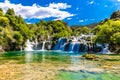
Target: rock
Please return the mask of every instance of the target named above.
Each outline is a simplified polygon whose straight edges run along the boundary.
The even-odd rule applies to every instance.
[[[4,51],[1,45],[0,47],[0,52],[4,52]]]
[[[120,10],[116,11],[111,15],[110,19],[120,19]]]

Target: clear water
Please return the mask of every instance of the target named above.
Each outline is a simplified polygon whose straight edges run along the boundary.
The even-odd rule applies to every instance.
[[[34,51],[26,52],[22,51],[24,52],[7,52],[4,54],[0,55],[0,61],[9,60],[14,60],[18,61],[18,64],[31,63],[39,63],[43,62],[47,64],[49,61],[54,62],[58,63],[57,64],[61,63],[65,64],[69,64],[70,66],[67,67],[73,67],[85,65],[84,66],[86,65],[86,69],[87,67],[88,69],[94,66],[96,66],[91,64],[90,66],[87,66],[87,64],[82,64],[83,62],[82,58],[81,60],[81,55],[85,53],[74,53],[62,52],[46,51]],[[102,73],[98,72],[94,72],[82,70],[75,71],[60,70],[58,75],[56,76],[56,80],[120,80],[120,74],[116,74],[103,72]]]
[[[7,59],[8,61],[8,59],[12,60],[16,60],[20,63],[31,63],[34,62],[32,63],[37,62],[39,63],[44,61],[45,62],[50,61],[61,62],[65,62],[63,63],[68,62],[69,62],[69,56],[70,54],[60,52],[56,51],[58,52],[48,51],[44,51],[40,50],[42,51],[27,51],[15,52],[17,51],[13,52],[7,52],[3,55],[0,56],[0,60],[4,60]]]
[[[61,71],[58,77],[58,80],[120,80],[120,76],[117,74],[118,75],[114,74],[101,73],[89,72],[82,71],[78,72],[70,72],[66,71],[68,72],[62,71]]]

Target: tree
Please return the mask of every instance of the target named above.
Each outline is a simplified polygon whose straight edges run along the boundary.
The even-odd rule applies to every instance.
[[[63,31],[54,35],[53,38],[54,41],[57,40],[62,37],[67,37],[71,35],[66,31],[64,29]]]
[[[6,13],[5,15],[7,16],[8,15],[15,16],[15,13],[13,8],[9,9],[11,8],[9,8]]]
[[[4,26],[4,27],[8,25],[9,25],[9,21],[7,17],[0,17],[0,26]]]
[[[9,8],[6,13],[5,16],[9,19],[9,23],[11,27],[15,30],[16,30],[18,24],[18,20],[16,15],[15,14],[14,10]]]
[[[15,31],[13,38],[15,39],[15,43],[18,45],[22,44],[23,40],[23,36],[19,33],[21,32]]]
[[[4,13],[2,9],[0,7],[0,17],[3,17],[4,15]]]
[[[111,37],[110,39],[111,41],[112,42],[117,45],[120,45],[120,32],[116,32],[118,33],[114,33]]]
[[[87,27],[77,27],[79,28],[75,28],[74,32],[73,30],[73,35],[80,36],[82,34],[89,34],[90,33],[90,29]]]
[[[120,35],[119,37],[120,33],[120,20],[109,20],[107,21],[102,24],[100,24],[94,28],[92,32],[95,32],[93,33],[97,36],[94,38],[95,42],[100,43],[109,43],[110,45],[110,47],[113,51],[117,49],[117,46],[119,49],[120,41]]]

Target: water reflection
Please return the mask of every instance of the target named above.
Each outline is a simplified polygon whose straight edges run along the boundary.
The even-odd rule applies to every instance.
[[[70,55],[70,59],[72,67],[73,66],[78,66],[80,62],[80,57],[82,56],[78,55]]]
[[[46,52],[42,52],[42,62],[45,62]]]
[[[24,76],[24,80],[30,80],[32,78],[28,76],[32,75],[30,74],[30,70],[32,70],[32,67],[29,63],[33,61],[33,57],[32,59],[33,55],[32,52],[25,52],[25,61],[26,63],[24,73],[26,73],[22,76]]]
[[[25,61],[26,63],[35,62],[45,62],[46,58],[45,60],[46,54],[46,52],[42,51],[40,52],[25,52]]]
[[[25,52],[25,61],[26,63],[24,73],[23,71],[24,75],[23,76],[24,80],[33,80],[33,77],[30,76],[34,75],[32,74],[36,72],[32,72],[36,70],[35,66],[38,65],[33,63],[36,62],[40,62],[44,63],[45,62],[46,52],[35,52],[31,51],[33,52]]]
[[[32,59],[33,55],[31,52],[26,52],[25,57],[25,62],[28,63],[33,61],[33,57]]]

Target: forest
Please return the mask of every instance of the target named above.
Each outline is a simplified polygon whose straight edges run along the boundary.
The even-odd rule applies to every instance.
[[[96,36],[93,39],[94,43],[109,43],[110,47],[109,45],[111,51],[116,53],[119,54],[120,52],[120,12],[119,10],[112,13],[110,18],[106,19],[105,19],[100,22],[95,26],[92,28],[91,28],[87,26],[79,27],[75,27],[74,29],[70,27],[67,23],[61,20],[51,21],[47,21],[41,20],[38,22],[34,24],[27,24],[23,18],[19,15],[16,15],[13,9],[8,9],[5,14],[1,8],[0,10],[0,47],[1,47],[0,51],[11,51],[20,50],[21,45],[23,47],[27,46],[25,44],[25,43],[28,39],[33,41],[37,39],[39,42],[45,40],[49,40],[49,39],[53,41],[53,44],[55,44],[55,43],[59,38],[64,37],[69,38],[67,37],[74,36],[79,36],[82,34],[88,34],[92,33]]]

